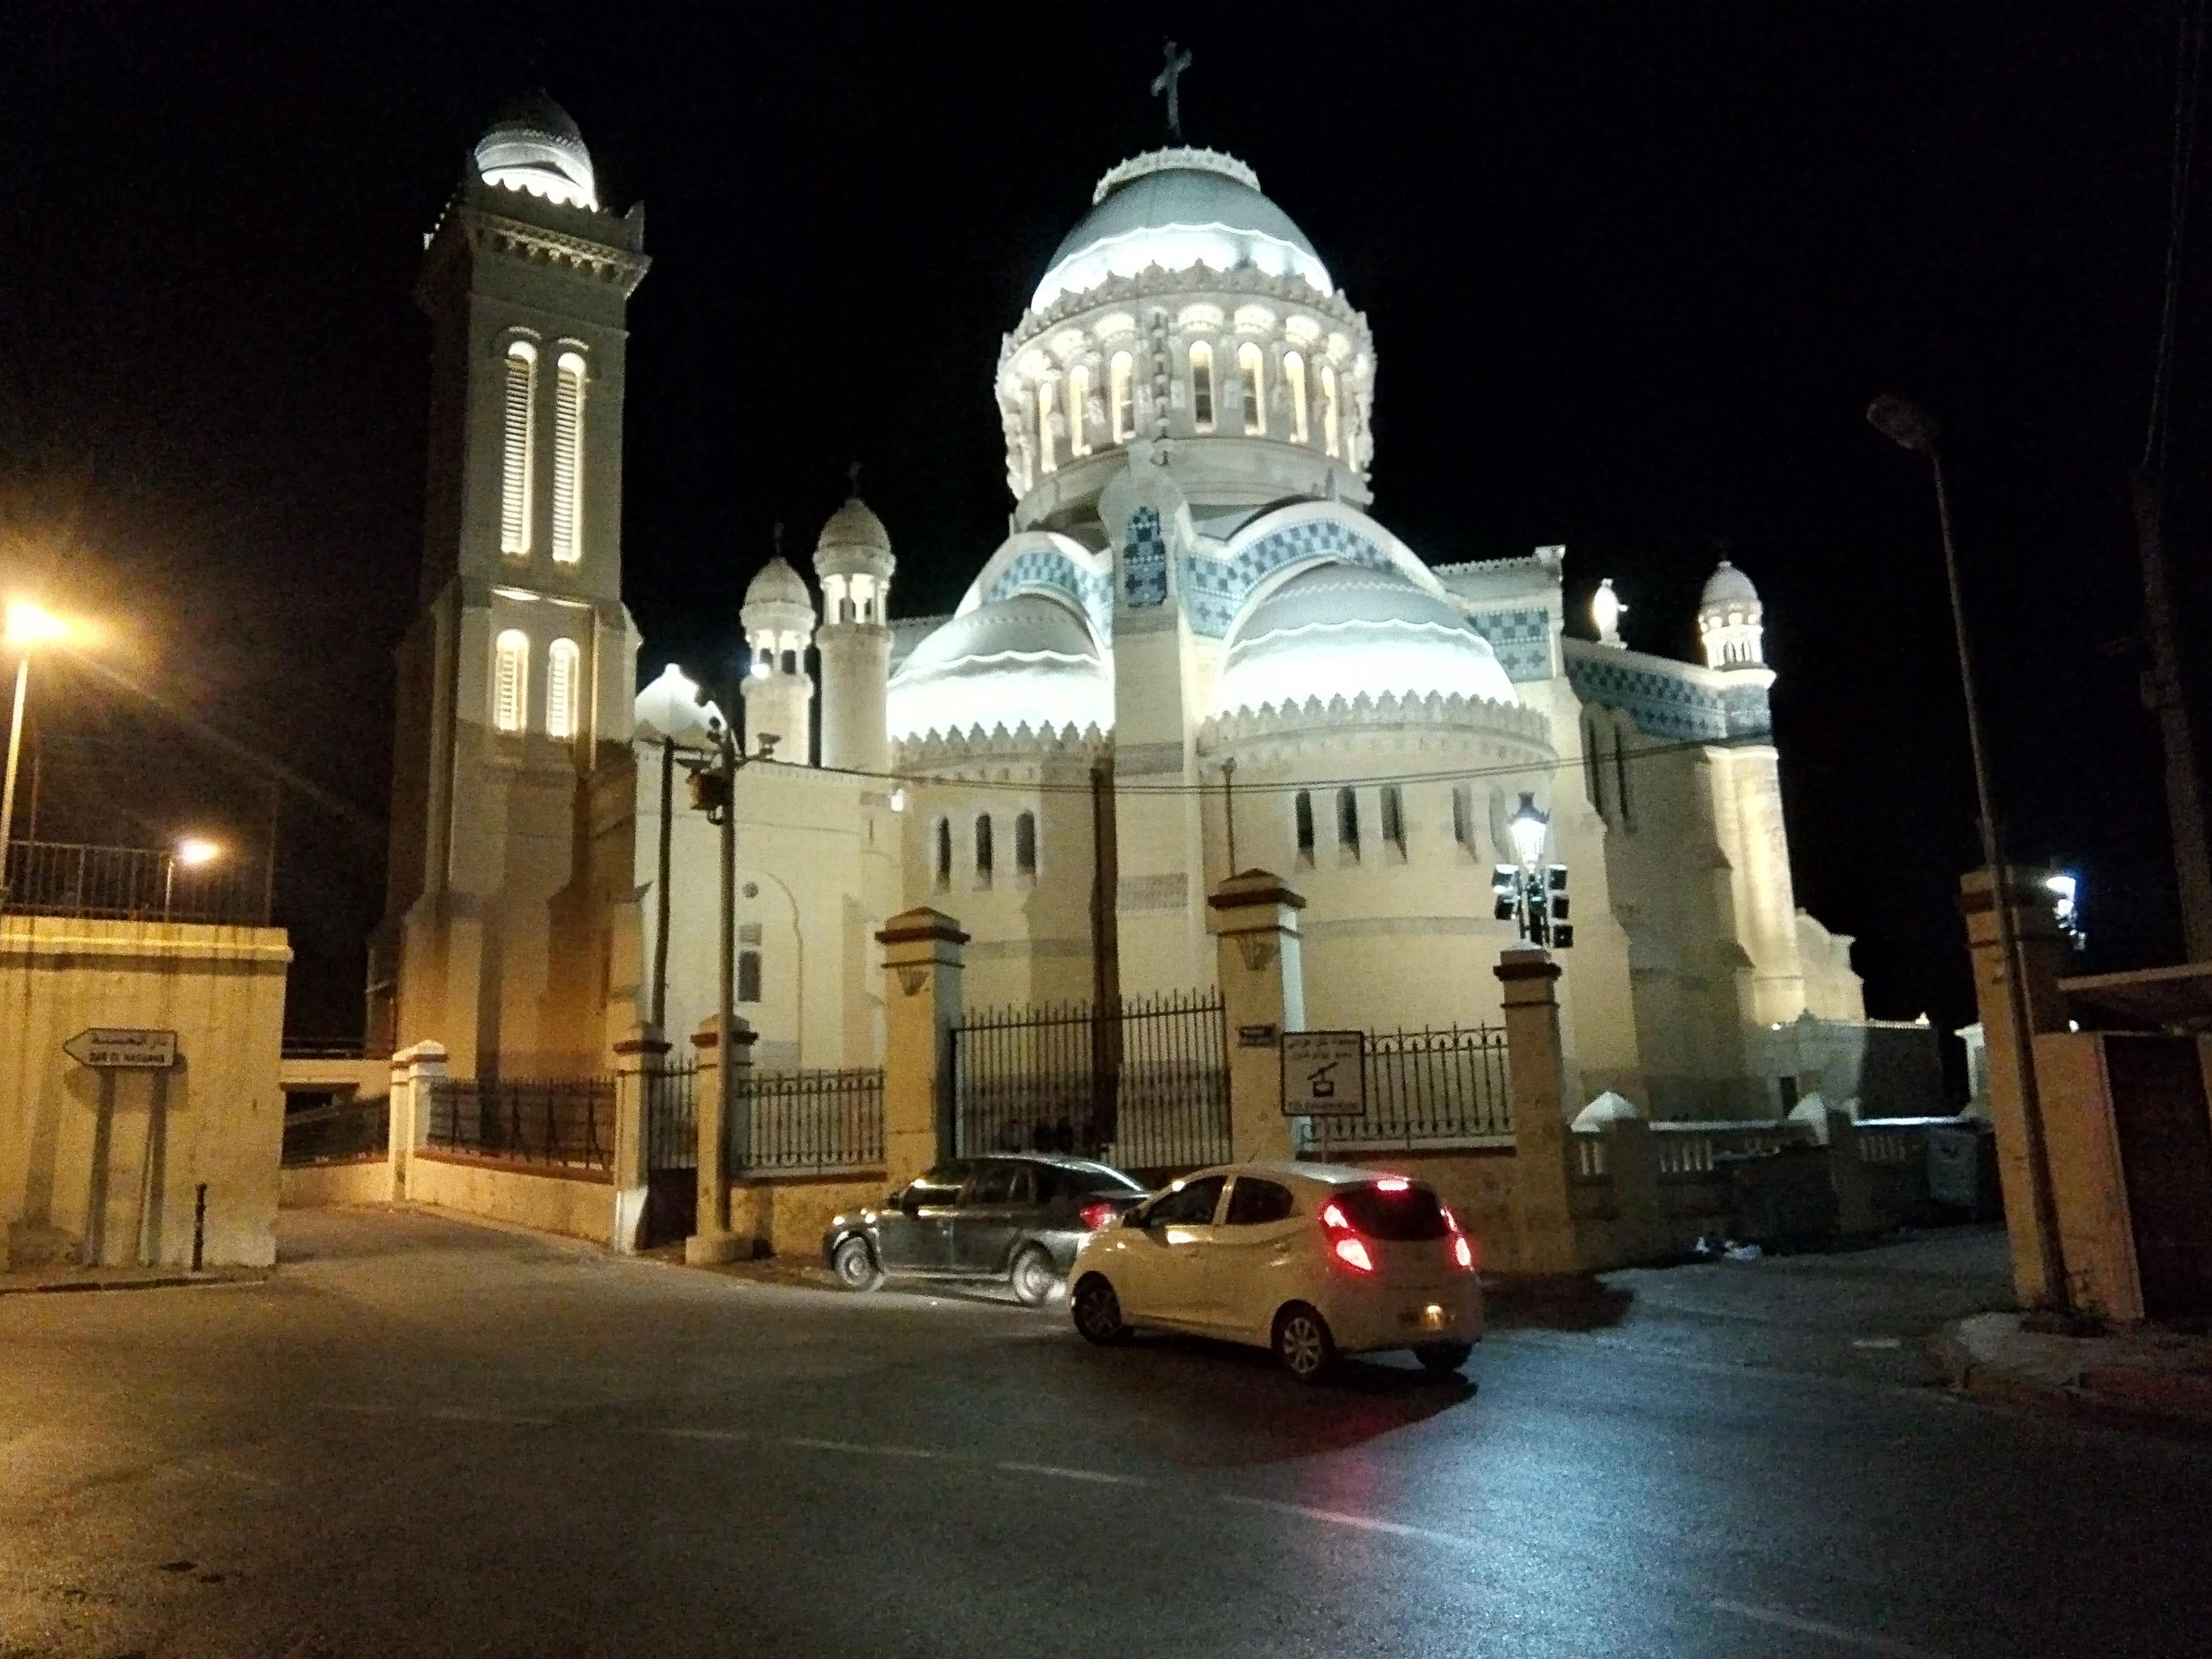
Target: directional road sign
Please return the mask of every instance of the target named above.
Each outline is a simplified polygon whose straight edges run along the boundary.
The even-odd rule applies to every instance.
[[[1285,1115],[1361,1116],[1365,1111],[1364,1052],[1364,1033],[1359,1030],[1285,1032],[1281,1036],[1282,1109]]]
[[[88,1028],[63,1044],[66,1054],[87,1066],[100,1069],[169,1069],[176,1065],[178,1038],[175,1030],[132,1028]]]

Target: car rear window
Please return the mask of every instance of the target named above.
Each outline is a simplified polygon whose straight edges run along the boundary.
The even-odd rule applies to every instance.
[[[1079,1195],[1141,1196],[1147,1190],[1130,1178],[1104,1165],[1058,1165],[1051,1167],[1051,1177],[1056,1188]]]
[[[1443,1238],[1449,1231],[1434,1190],[1416,1183],[1396,1188],[1385,1188],[1378,1183],[1341,1188],[1333,1196],[1357,1232],[1386,1242],[1416,1242]]]

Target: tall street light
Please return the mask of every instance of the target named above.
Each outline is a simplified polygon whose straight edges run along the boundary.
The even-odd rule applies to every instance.
[[[66,623],[28,601],[13,599],[6,605],[4,629],[0,629],[0,645],[17,653],[17,662],[4,779],[0,784],[0,907],[4,907],[9,890],[7,855],[11,831],[31,652],[36,647],[65,638],[70,631]]]
[[[2004,857],[1988,764],[1936,421],[1928,412],[1905,398],[1886,394],[1875,399],[1866,412],[1869,422],[1902,447],[1926,457],[1931,468],[1977,796],[1983,857],[1991,876],[2010,1018],[2015,1072],[2019,1082],[2034,1217],[2046,1271],[2046,1294],[2063,1310],[2071,1300],[2054,1204],[2039,1091],[2034,1070],[2021,951],[2013,912],[2010,871]]]
[[[190,870],[200,869],[222,857],[222,848],[217,844],[202,837],[186,836],[178,841],[165,860],[164,898],[162,910],[163,921],[168,921],[171,914],[176,870],[179,864]]]

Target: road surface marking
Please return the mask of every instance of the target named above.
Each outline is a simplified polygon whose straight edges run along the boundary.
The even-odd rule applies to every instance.
[[[751,1437],[746,1431],[700,1428],[672,1427],[658,1429],[653,1431],[663,1437],[730,1443],[740,1443],[747,1441]]]
[[[1104,1484],[1146,1484],[1141,1477],[1057,1466],[1018,1462],[1000,1462],[995,1467],[1003,1471],[1030,1474]]]
[[[1223,1493],[1221,1501],[1243,1506],[1257,1508],[1328,1523],[1389,1534],[1425,1539],[1460,1548],[1476,1547],[1474,1540],[1455,1534],[1372,1517],[1246,1496]]]
[[[1853,1339],[1851,1345],[1855,1349],[1869,1350],[1896,1350],[1901,1348],[1901,1339],[1892,1337]]]
[[[872,1445],[835,1440],[798,1437],[786,1437],[782,1443],[794,1447],[856,1454],[919,1459],[935,1459],[948,1456],[945,1453],[926,1449],[885,1445]]]
[[[1826,1638],[1838,1644],[1903,1659],[1938,1659],[1930,1650],[1820,1620],[1802,1618],[1781,1610],[1716,1597],[1709,1603],[1713,1608],[1751,1620]]]

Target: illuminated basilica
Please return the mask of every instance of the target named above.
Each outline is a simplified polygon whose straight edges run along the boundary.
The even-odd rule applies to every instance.
[[[751,654],[738,720],[751,761],[737,777],[738,1000],[763,1067],[875,1064],[883,1038],[879,927],[906,908],[933,906],[965,929],[968,1005],[1064,1002],[1206,987],[1214,974],[1206,897],[1234,868],[1272,870],[1299,893],[1308,1024],[1385,1030],[1494,1020],[1498,953],[1516,940],[1492,895],[1523,804],[1548,820],[1541,861],[1565,866],[1575,937],[1561,984],[1567,1057],[1584,1101],[1612,1089],[1660,1116],[1768,1115],[1814,1085],[1838,1103],[1855,1092],[1864,1012],[1849,945],[1796,906],[1755,588],[1726,562],[1711,574],[1698,615],[1705,660],[1681,663],[1629,647],[1609,583],[1593,606],[1594,639],[1568,631],[1561,547],[1483,562],[1430,564],[1373,512],[1376,343],[1313,243],[1233,156],[1176,146],[1107,170],[989,367],[1012,518],[951,616],[896,617],[895,538],[857,497],[822,526],[807,575],[779,557],[758,573],[737,620]],[[716,979],[717,832],[674,793],[666,939],[659,939],[664,740],[698,745],[715,711],[674,667],[639,682],[640,642],[621,599],[620,492],[625,305],[646,270],[640,213],[603,207],[575,125],[541,97],[501,116],[428,241],[420,298],[434,325],[431,464],[422,611],[404,646],[389,908],[371,960],[371,1020],[386,1037],[446,1042],[457,1073],[520,1077],[601,1071],[609,1043],[665,997],[665,1027],[678,1040],[711,1012]]]

